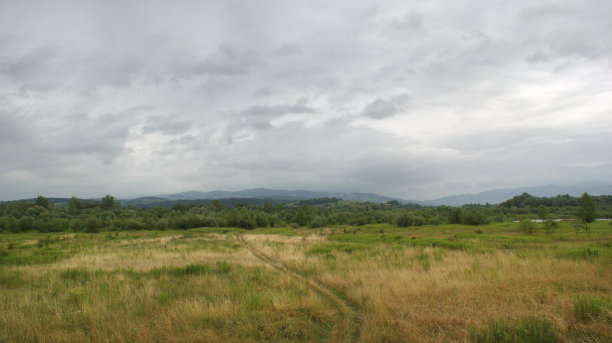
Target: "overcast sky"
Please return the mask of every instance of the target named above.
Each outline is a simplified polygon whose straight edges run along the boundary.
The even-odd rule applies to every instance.
[[[588,182],[612,182],[612,0],[556,1],[521,0],[515,1],[286,1],[0,1],[0,200],[27,198],[37,195],[95,197],[109,193],[121,198],[193,190],[235,190],[258,187],[292,189],[369,192],[418,200],[495,188]]]

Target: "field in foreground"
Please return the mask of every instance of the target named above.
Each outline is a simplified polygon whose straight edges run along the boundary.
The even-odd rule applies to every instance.
[[[516,222],[474,227],[457,225],[410,228],[388,226],[340,227],[309,230],[278,228],[252,230],[200,228],[186,231],[142,231],[90,234],[0,234],[0,342],[108,342],[316,342],[320,341],[375,342],[489,342],[520,338],[526,341],[611,342],[612,334],[612,226],[602,221],[590,225],[590,232],[578,232],[567,222],[547,235],[542,229],[531,235],[522,234]]]

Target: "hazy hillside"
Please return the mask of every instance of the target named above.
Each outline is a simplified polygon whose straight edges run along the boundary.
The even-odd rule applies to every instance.
[[[604,184],[589,183],[587,184],[579,184],[566,186],[554,185],[550,185],[531,187],[526,187],[510,189],[498,189],[486,191],[475,194],[463,194],[439,198],[437,199],[419,202],[424,205],[437,205],[458,206],[466,204],[486,204],[484,203],[496,204],[507,200],[515,196],[526,192],[534,196],[545,197],[549,197],[559,195],[568,194],[572,196],[578,196],[585,192],[594,195],[603,195],[612,194],[612,185]]]
[[[157,195],[156,198],[164,198],[170,200],[186,200],[209,199],[247,198],[267,199],[288,200],[303,200],[323,198],[337,198],[345,200],[362,201],[376,202],[381,203],[394,200],[404,202],[402,199],[389,197],[371,193],[353,193],[333,192],[317,191],[295,190],[281,190],[261,188],[249,189],[239,191],[223,191],[217,190],[208,192],[192,191],[170,194]]]

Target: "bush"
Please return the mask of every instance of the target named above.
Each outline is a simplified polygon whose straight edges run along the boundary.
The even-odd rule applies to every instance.
[[[85,232],[90,233],[97,233],[99,232],[101,227],[102,227],[102,222],[98,218],[91,216],[86,219],[85,224]]]
[[[269,221],[267,216],[263,214],[259,213],[258,212],[255,216],[255,222],[257,227],[268,227],[269,225]]]
[[[585,222],[581,220],[577,220],[573,222],[573,226],[576,234],[577,234],[581,231],[585,231],[583,232],[588,233],[590,232],[590,228],[588,224]]]
[[[529,219],[523,219],[519,224],[519,228],[522,233],[530,235],[536,232],[536,224]]]
[[[476,225],[485,224],[489,221],[488,220],[484,213],[480,211],[474,210],[470,210],[463,212],[463,213],[461,217],[461,223],[464,225]]]
[[[310,226],[312,228],[321,228],[326,226],[327,224],[327,218],[323,216],[317,216],[311,221]]]
[[[451,212],[448,217],[448,223],[451,224],[461,224],[461,219],[463,215],[463,212],[461,208],[457,207],[458,208],[453,208]]]
[[[399,215],[396,220],[397,226],[399,227],[420,226],[424,224],[424,218],[410,213],[405,213],[400,215]]]
[[[242,216],[238,219],[238,226],[241,228],[249,230],[255,229],[256,225],[256,223],[254,219],[246,215]]]
[[[546,234],[550,234],[554,232],[554,230],[558,227],[558,223],[554,221],[550,220],[546,220],[543,224],[544,224],[544,229]]]
[[[495,320],[491,320],[486,327],[479,329],[470,326],[470,334],[473,343],[516,343],[520,342],[529,343],[539,343],[558,342],[557,338],[550,322],[544,319],[539,319],[533,316],[529,316],[516,320],[505,320],[501,319]]]

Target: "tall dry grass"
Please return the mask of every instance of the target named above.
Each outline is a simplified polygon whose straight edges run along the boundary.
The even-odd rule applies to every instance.
[[[275,237],[247,237],[270,256],[282,261],[293,269],[318,280],[360,307],[363,317],[360,342],[461,342],[470,340],[469,326],[481,327],[494,318],[519,318],[529,314],[549,321],[554,325],[559,340],[569,342],[579,339],[604,342],[612,341],[611,326],[604,319],[580,323],[573,315],[573,300],[576,294],[612,294],[612,269],[608,263],[601,264],[586,260],[561,259],[500,250],[484,253],[428,247],[424,248],[383,244],[355,245],[356,251],[333,250],[332,255],[308,254],[325,240],[320,235],[303,239]]]

